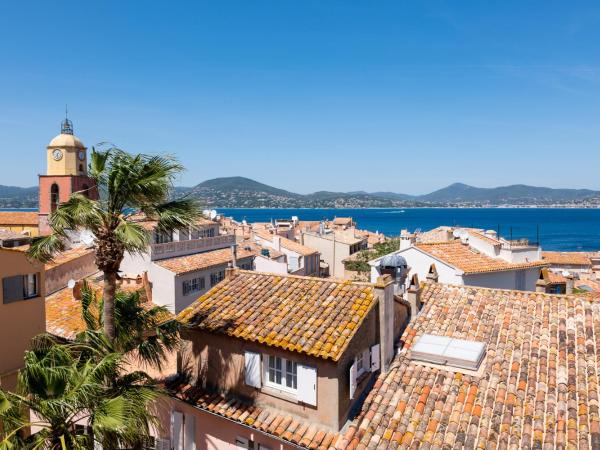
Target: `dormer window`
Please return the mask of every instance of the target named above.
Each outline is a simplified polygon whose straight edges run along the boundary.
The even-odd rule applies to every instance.
[[[268,355],[266,359],[265,375],[266,385],[279,389],[293,393],[295,393],[297,389],[297,362],[271,355]]]

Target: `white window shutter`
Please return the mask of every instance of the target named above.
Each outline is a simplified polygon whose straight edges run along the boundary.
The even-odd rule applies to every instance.
[[[255,352],[245,351],[245,384],[257,388],[261,388],[261,371],[260,354]]]
[[[381,361],[380,352],[380,346],[381,345],[377,344],[371,347],[371,370],[372,372],[376,371],[380,369],[380,359]]]
[[[183,413],[176,411],[172,411],[171,420],[171,446],[173,450],[184,450],[183,445]]]
[[[350,399],[353,399],[356,390],[358,373],[357,365],[356,361],[354,361],[350,368],[349,373],[349,395]]]
[[[298,399],[304,403],[316,406],[317,402],[317,371],[314,367],[298,364],[297,367],[298,393]]]
[[[194,415],[186,414],[184,424],[184,438],[185,450],[196,450],[195,437],[195,419]]]

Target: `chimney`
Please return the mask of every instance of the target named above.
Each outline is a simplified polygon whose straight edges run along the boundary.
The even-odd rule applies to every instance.
[[[569,273],[570,274],[566,275],[566,294],[573,294],[574,286],[574,279],[573,275]]]
[[[406,249],[410,247],[415,243],[416,239],[415,234],[411,233],[410,233],[405,229],[401,231],[400,239],[400,243],[399,250],[403,250]]]
[[[232,268],[237,268],[237,244],[233,244],[232,246],[231,244],[232,263]]]
[[[547,292],[548,284],[549,284],[548,277],[548,270],[547,268],[543,268],[540,272],[539,278],[536,282],[536,292],[542,293],[546,293]]]
[[[394,356],[394,278],[388,274],[385,274],[377,279],[374,288],[378,303],[379,321],[380,352],[381,358],[381,371],[386,373]]]
[[[227,267],[225,271],[225,280],[230,281],[234,279],[237,273],[237,270],[239,269],[232,267]]]
[[[278,235],[274,235],[272,238],[272,242],[276,251],[281,251],[281,237]]]
[[[439,278],[437,270],[435,264],[431,264],[429,271],[426,277],[426,278],[428,282],[437,283]]]
[[[76,281],[73,287],[72,292],[73,298],[78,301],[81,301],[82,299],[83,280],[79,280],[77,281]]]
[[[146,296],[147,301],[148,303],[152,303],[152,286],[149,280],[147,271],[144,271],[142,275],[142,285],[144,289]]]
[[[407,292],[407,301],[411,308],[411,320],[416,317],[422,306],[421,301],[421,291],[420,284],[416,273],[412,276]]]

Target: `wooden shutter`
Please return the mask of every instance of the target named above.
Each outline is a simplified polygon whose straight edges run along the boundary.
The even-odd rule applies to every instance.
[[[353,399],[356,390],[358,373],[357,365],[356,361],[354,361],[349,370],[349,395],[350,399]]]
[[[297,367],[298,393],[298,399],[304,403],[316,406],[317,402],[317,371],[314,367],[298,364]]]
[[[260,354],[253,352],[245,351],[245,384],[257,388],[261,388],[261,361]]]
[[[3,302],[8,303],[13,301],[22,300],[24,297],[24,277],[21,275],[17,276],[9,277],[3,279]]]
[[[172,411],[171,420],[171,446],[173,450],[184,450],[183,445],[183,413],[176,411]]]
[[[370,351],[371,355],[371,373],[380,369],[380,346],[381,345],[377,344],[373,346],[372,346]]]
[[[185,414],[184,419],[184,446],[185,444],[184,450],[196,450],[195,439],[195,419],[194,415]]]

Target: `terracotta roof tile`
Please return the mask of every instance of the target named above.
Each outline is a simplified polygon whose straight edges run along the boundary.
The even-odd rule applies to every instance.
[[[448,449],[455,448],[511,448],[515,449],[600,448],[599,369],[600,304],[582,297],[424,283],[422,294],[426,306],[403,334],[404,348],[393,360],[390,370],[378,377],[357,418],[348,426],[345,441],[339,440],[335,448],[344,449],[352,447],[373,449],[406,448]],[[482,341],[487,347],[482,369],[477,374],[458,371],[449,366],[427,365],[410,360],[410,349],[416,338],[425,333]]]
[[[588,254],[583,252],[564,252],[544,251],[542,253],[542,257],[545,262],[549,264],[564,265],[576,265],[591,266],[592,264],[590,258]]]
[[[20,212],[4,211],[0,211],[0,225],[21,225],[38,226],[38,213],[34,211],[35,212]]]
[[[184,256],[154,261],[154,263],[176,274],[182,274],[208,268],[215,266],[226,264],[232,260],[232,256],[231,249],[226,248],[224,249],[216,250]],[[237,249],[237,260],[253,257],[255,253],[251,250],[247,250],[243,247]]]
[[[75,248],[68,250],[64,252],[60,253],[54,257],[53,261],[45,264],[45,269],[49,270],[56,267],[94,252],[94,250],[90,248],[82,247],[75,247]]]
[[[462,270],[465,274],[489,272],[512,270],[543,266],[547,263],[543,261],[536,261],[520,263],[511,263],[499,258],[493,258],[486,255],[459,241],[453,241],[449,242],[425,244],[416,244],[416,247],[436,258],[458,269]]]
[[[78,334],[86,329],[85,323],[82,317],[81,308],[81,302],[73,297],[73,290],[69,288],[64,288],[46,297],[45,302],[46,326],[46,332],[72,341]],[[102,288],[102,283],[94,283],[90,282],[90,285],[99,295]],[[118,288],[127,291],[137,290],[134,287],[129,286]],[[148,307],[155,306],[154,304],[146,303]],[[173,317],[169,312],[168,317]]]
[[[209,392],[198,387],[193,387],[175,380],[166,386],[169,393],[174,397],[199,409],[234,421],[241,424],[269,434],[283,440],[312,449],[331,448],[330,444],[338,435],[316,425],[307,423],[301,418],[295,418],[278,410],[256,405],[250,400],[239,398],[229,395],[223,395]]]
[[[327,359],[338,360],[369,311],[376,302],[372,284],[335,280],[327,280],[311,277],[286,276],[248,271],[236,271],[230,279],[226,279],[211,289],[178,315],[179,321],[190,326],[247,340]],[[288,326],[282,327],[282,322]]]
[[[284,237],[280,236],[281,247],[301,255],[307,256],[317,253],[317,250],[314,249],[292,240],[288,239]],[[268,241],[273,243],[273,234],[267,231],[260,230],[258,231],[254,231],[254,234],[260,238]]]

